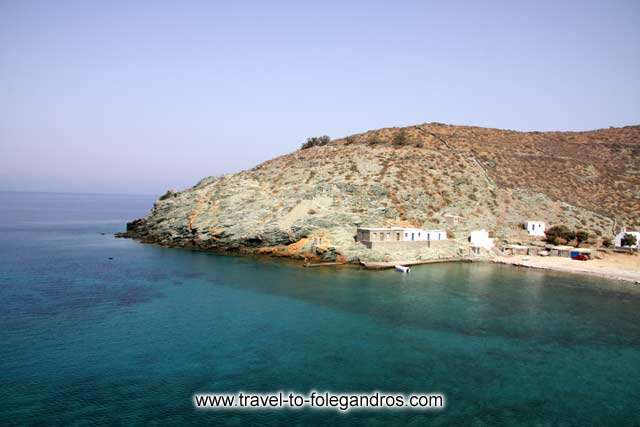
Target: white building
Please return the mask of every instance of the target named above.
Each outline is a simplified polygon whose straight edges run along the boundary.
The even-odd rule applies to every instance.
[[[479,248],[483,248],[488,250],[492,249],[494,245],[493,238],[490,238],[488,231],[484,229],[478,230],[472,230],[469,239],[472,247]]]
[[[376,228],[362,227],[357,229],[357,240],[361,242],[380,242],[403,241],[407,242],[414,241],[439,241],[447,239],[446,231],[442,230],[431,230],[415,228],[404,228],[400,227],[382,228]]]
[[[541,221],[530,220],[525,223],[525,228],[528,232],[529,235],[534,236],[545,236],[545,222]]]
[[[435,241],[446,240],[446,231],[442,230],[433,230],[413,228],[403,228],[403,234],[404,232],[403,239],[405,241]]]
[[[640,249],[640,232],[634,231],[627,231],[624,228],[615,236],[614,243],[616,247],[622,247],[622,240],[625,234],[630,234],[635,236],[636,238],[636,243],[635,247]]]

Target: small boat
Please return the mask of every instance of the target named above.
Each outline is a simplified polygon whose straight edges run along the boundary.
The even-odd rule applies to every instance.
[[[410,268],[405,266],[399,265],[395,265],[395,270],[399,272],[405,273],[409,273],[410,272]]]

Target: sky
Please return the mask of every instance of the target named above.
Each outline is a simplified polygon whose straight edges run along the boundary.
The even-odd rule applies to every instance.
[[[204,177],[239,171],[298,148],[307,137],[325,134],[335,138],[383,127],[435,122],[524,130],[584,130],[640,123],[640,1],[393,1],[142,1],[58,1],[0,0],[0,190],[149,194],[190,187]]]

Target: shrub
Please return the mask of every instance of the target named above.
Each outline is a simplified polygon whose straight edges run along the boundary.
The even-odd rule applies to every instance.
[[[317,137],[313,137],[307,138],[306,143],[302,144],[301,149],[307,149],[316,146],[323,146],[328,144],[331,140],[330,136],[324,135],[323,136]]]
[[[384,143],[384,142],[380,137],[376,136],[372,136],[367,142],[367,144],[372,146],[375,145],[379,145]]]
[[[355,143],[356,143],[356,137],[354,136],[349,136],[345,138],[345,145],[351,145]]]
[[[576,238],[576,233],[568,228],[567,226],[563,225],[557,225],[549,228],[546,232],[546,240],[548,243],[559,244],[555,242],[556,238],[564,240],[566,242],[570,241]]]
[[[393,141],[395,145],[399,146],[403,146],[408,144],[410,143],[409,138],[406,131],[405,130],[401,130],[395,134]]]
[[[587,231],[583,230],[579,230],[575,233],[575,237],[577,241],[578,245],[588,240],[589,238],[589,234]]]
[[[607,248],[612,246],[613,244],[613,243],[611,239],[612,238],[606,237],[602,239],[602,245]]]
[[[621,242],[621,246],[634,246],[637,244],[637,240],[636,236],[632,234],[627,233],[622,237]]]
[[[168,190],[166,193],[161,196],[160,196],[159,200],[165,200],[171,197],[177,197],[177,194],[175,190]]]
[[[560,237],[555,236],[550,242],[547,238],[547,242],[550,243],[552,243],[554,245],[565,245],[569,242],[565,239]]]

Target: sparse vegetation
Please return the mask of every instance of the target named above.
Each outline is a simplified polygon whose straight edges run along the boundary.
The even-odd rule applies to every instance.
[[[621,246],[625,247],[626,246],[633,246],[637,245],[637,240],[636,236],[632,234],[627,233],[622,237],[621,242]]]
[[[373,135],[375,136],[371,136],[367,141],[367,144],[371,146],[380,145],[384,144],[385,141],[381,138],[377,136]]]
[[[589,239],[589,234],[587,231],[583,230],[579,230],[575,232],[575,237],[578,244],[578,246]]]
[[[194,203],[194,223],[227,229],[231,223],[249,231],[248,235],[261,232],[267,239],[322,225],[335,242],[344,241],[340,233],[349,232],[356,221],[363,226],[407,222],[447,228],[452,239],[454,229],[460,240],[467,237],[470,230],[484,228],[495,233],[501,240],[515,242],[528,240],[525,230],[514,225],[538,216],[548,224],[565,224],[563,228],[549,228],[547,240],[557,244],[587,244],[595,239],[603,244],[611,244],[602,236],[611,236],[613,223],[609,216],[618,215],[618,223],[631,228],[640,221],[640,198],[634,197],[634,189],[640,187],[637,158],[627,155],[630,146],[640,141],[640,127],[592,132],[530,134],[460,126],[443,128],[433,125],[422,125],[418,130],[393,128],[381,129],[347,137],[333,144],[329,137],[309,138],[302,150],[267,161],[251,170],[214,179],[198,188],[198,193],[182,192],[175,198],[159,203],[180,206]],[[580,182],[580,172],[591,164],[600,174],[596,181]],[[453,224],[442,219],[445,212],[464,216],[464,222]],[[234,243],[229,236],[240,236],[235,230],[218,238],[223,244]],[[201,204],[200,199],[221,204],[214,209]],[[622,182],[618,186],[610,185],[614,179]],[[286,233],[273,233],[269,230],[281,230]],[[600,147],[606,155],[600,158]],[[599,155],[586,155],[590,151]]]
[[[177,195],[178,194],[174,191],[176,190],[168,190],[166,193],[161,196],[160,196],[159,200],[165,200],[171,197],[176,197]]]
[[[311,148],[317,146],[323,146],[328,144],[331,140],[330,136],[324,135],[323,136],[317,137],[313,137],[307,138],[306,143],[302,144],[301,149],[306,149]]]
[[[553,226],[546,230],[546,242],[554,244],[565,244],[572,240],[576,239],[576,233],[565,225],[557,225]]]
[[[400,146],[404,146],[410,144],[410,139],[408,135],[406,130],[403,129],[401,130],[395,134],[393,141],[394,145],[400,147]]]

